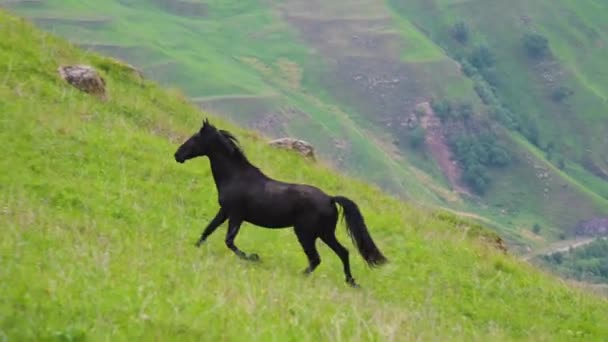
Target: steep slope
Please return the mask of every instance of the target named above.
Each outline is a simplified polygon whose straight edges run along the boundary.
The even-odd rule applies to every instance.
[[[31,17],[42,26],[67,37],[79,45],[120,57],[142,68],[147,77],[180,87],[203,108],[273,136],[291,135],[313,141],[323,159],[342,170],[376,184],[393,193],[429,205],[440,206],[482,217],[514,245],[526,244],[534,248],[569,236],[580,220],[608,215],[608,184],[605,180],[605,100],[601,99],[605,78],[597,70],[605,52],[603,43],[606,30],[600,16],[605,7],[589,3],[572,5],[565,1],[518,1],[510,5],[496,0],[470,1],[226,1],[132,0],[131,1],[10,1],[10,7]],[[540,59],[525,55],[524,35],[539,32],[550,39],[550,54]],[[461,27],[467,39],[464,43],[456,40],[454,28]],[[556,20],[558,14],[567,16],[568,20]]]
[[[421,201],[436,202],[439,196],[417,182],[414,172],[394,159],[393,149],[384,147],[390,144],[390,139],[367,132],[354,122],[352,117],[331,98],[312,95],[324,91],[315,79],[326,68],[314,49],[300,42],[294,29],[281,19],[274,4],[249,1],[219,1],[205,2],[198,16],[180,14],[176,9],[182,1],[108,1],[101,4],[97,1],[50,1],[41,2],[10,2],[11,7],[27,15],[49,30],[65,35],[78,45],[115,56],[141,68],[146,75],[165,84],[179,87],[202,107],[219,115],[226,115],[242,124],[274,136],[291,135],[314,142],[319,154],[334,165],[381,185],[405,196],[415,196]]]
[[[491,89],[496,96],[486,101],[496,120],[511,130],[514,140],[524,144],[519,155],[527,165],[510,170],[508,175],[494,177],[501,186],[495,186],[485,198],[490,207],[502,205],[514,217],[524,206],[550,226],[574,227],[580,220],[594,216],[590,200],[605,215],[608,186],[606,168],[608,162],[606,132],[608,125],[608,103],[604,95],[608,90],[608,78],[601,64],[607,57],[608,28],[605,23],[608,7],[595,2],[543,1],[434,1],[390,1],[395,10],[413,23],[444,48],[449,55],[460,61],[480,88]],[[507,184],[525,183],[526,193],[517,187],[505,192]],[[531,166],[536,170],[532,173],[524,170]],[[533,226],[534,221],[529,221],[529,229]]]
[[[347,14],[348,4],[324,5],[325,17],[307,13],[320,2],[301,6],[296,2],[205,2],[206,10],[200,17],[177,15],[170,9],[172,1],[110,1],[101,6],[93,1],[51,1],[40,2],[11,2],[11,7],[29,16],[42,26],[66,36],[79,45],[116,56],[142,68],[145,74],[166,84],[177,85],[203,107],[274,136],[287,134],[313,141],[323,157],[345,171],[374,182],[400,195],[428,203],[460,202],[434,161],[421,155],[403,153],[409,139],[403,125],[412,115],[414,106],[428,98],[429,89],[445,92],[474,94],[471,87],[461,86],[468,81],[458,73],[457,65],[449,60],[435,45],[406,23],[395,22],[390,11],[382,7],[361,15],[360,9],[377,7],[373,1],[362,1]],[[337,38],[324,49],[311,31],[322,26]],[[395,71],[399,84],[393,84]],[[401,57],[412,63],[402,63]]]
[[[241,263],[223,246],[221,236],[213,236],[200,251],[191,245],[216,208],[216,197],[207,162],[200,160],[184,166],[171,160],[176,144],[198,127],[202,114],[187,103],[179,93],[163,91],[113,60],[82,52],[72,46],[0,11],[0,136],[5,152],[0,159],[0,293],[0,331],[10,339],[136,339],[223,340],[429,339],[496,340],[521,339],[550,340],[580,337],[591,340],[608,335],[608,301],[581,292],[495,249],[487,240],[493,236],[483,229],[445,213],[432,213],[393,199],[374,188],[307,162],[290,153],[269,149],[258,136],[213,117],[213,122],[238,134],[252,160],[271,175],[283,179],[311,183],[355,199],[362,208],[375,238],[392,262],[383,269],[367,270],[352,252],[353,268],[364,289],[352,290],[343,285],[339,261],[324,246],[320,246],[323,264],[310,279],[298,275],[306,260],[291,232],[244,227],[239,242],[243,249],[257,251],[263,258],[262,264]],[[101,101],[76,90],[59,79],[56,70],[62,63],[88,63],[102,71],[109,88],[108,101]],[[346,241],[344,229],[339,228],[339,238]]]

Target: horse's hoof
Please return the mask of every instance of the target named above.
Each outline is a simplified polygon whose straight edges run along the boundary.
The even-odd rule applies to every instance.
[[[346,283],[347,282],[352,288],[360,288],[360,286],[356,283],[354,279],[350,278],[352,279],[347,279]]]
[[[195,243],[195,247],[199,248],[202,244],[204,242],[200,240]]]
[[[249,255],[247,259],[250,261],[252,261],[256,262],[260,261],[260,259],[259,255],[258,255],[254,253],[253,253]]]

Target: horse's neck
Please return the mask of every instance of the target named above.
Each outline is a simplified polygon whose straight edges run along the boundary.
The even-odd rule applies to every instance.
[[[219,192],[223,185],[227,184],[233,180],[243,176],[253,166],[243,163],[243,162],[222,154],[214,154],[209,156],[213,177]]]

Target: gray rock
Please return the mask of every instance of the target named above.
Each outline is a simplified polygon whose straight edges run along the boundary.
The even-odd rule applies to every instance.
[[[287,138],[282,138],[270,141],[268,145],[279,148],[292,150],[297,152],[303,156],[310,159],[315,160],[314,147],[309,143],[305,141],[293,138],[285,137]]]
[[[97,72],[93,67],[85,65],[68,65],[59,67],[58,71],[61,77],[68,83],[84,92],[97,96],[102,99],[106,100],[106,84],[104,79]]]

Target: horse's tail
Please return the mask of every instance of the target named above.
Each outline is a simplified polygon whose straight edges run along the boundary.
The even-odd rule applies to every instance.
[[[332,199],[343,207],[343,216],[346,221],[346,225],[349,236],[350,236],[364,260],[371,266],[379,266],[387,262],[386,258],[380,251],[372,239],[365,224],[364,219],[357,205],[351,200],[342,196],[335,196]]]

